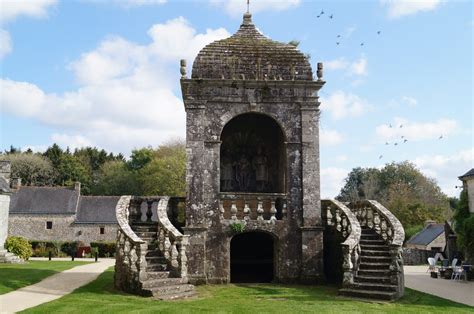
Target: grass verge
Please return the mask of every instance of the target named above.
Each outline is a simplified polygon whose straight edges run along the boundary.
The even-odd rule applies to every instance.
[[[0,264],[0,294],[4,294],[11,291],[36,283],[47,277],[59,272],[69,269],[75,266],[87,264],[89,262],[73,261],[29,261],[24,264]]]
[[[337,296],[337,288],[328,286],[315,286],[281,285],[276,284],[206,285],[197,287],[198,296],[190,299],[175,301],[161,301],[125,294],[115,290],[113,286],[113,269],[110,268],[91,283],[76,290],[71,294],[49,303],[25,311],[22,313],[77,313],[77,311],[88,313],[185,313],[311,313],[319,312],[326,313],[339,313],[343,312],[360,313],[472,313],[474,308],[430,295],[407,289],[405,297],[395,302],[366,302]]]

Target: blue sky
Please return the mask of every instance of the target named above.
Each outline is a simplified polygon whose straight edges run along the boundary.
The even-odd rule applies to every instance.
[[[299,48],[311,56],[311,63],[324,62],[326,84],[320,94],[322,105],[321,128],[321,164],[322,196],[334,198],[342,185],[342,180],[353,167],[382,167],[385,162],[411,160],[424,172],[437,180],[445,193],[455,196],[460,192],[453,187],[460,184],[456,177],[473,167],[474,154],[473,125],[473,5],[471,1],[451,1],[431,0],[417,1],[397,0],[352,1],[252,0],[250,6],[254,22],[263,34],[279,41],[300,40]],[[135,147],[156,146],[172,138],[185,138],[184,112],[179,87],[179,59],[188,59],[188,73],[196,53],[207,43],[229,36],[238,29],[246,6],[245,0],[227,1],[103,0],[64,1],[46,0],[25,1],[1,0],[0,34],[1,80],[0,90],[1,124],[1,149],[7,149],[11,145],[40,151],[55,142],[72,148],[90,145],[127,154]]]

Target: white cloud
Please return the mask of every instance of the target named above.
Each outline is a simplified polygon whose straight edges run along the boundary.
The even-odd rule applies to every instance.
[[[301,2],[301,0],[260,0],[256,1],[250,1],[250,13],[257,13],[263,11],[280,11],[292,8],[298,6]],[[247,5],[246,1],[242,0],[210,0],[211,5],[222,7],[228,14],[234,17],[238,17],[247,11]]]
[[[47,16],[47,9],[57,3],[57,0],[32,0],[28,1],[16,0],[0,0],[0,25],[4,25],[9,22],[20,16],[26,16],[38,18],[43,18]],[[1,59],[12,51],[12,41],[9,32],[3,29],[0,29],[0,59]]]
[[[365,76],[368,74],[367,65],[367,58],[362,55],[359,59],[352,61],[352,62],[343,57],[336,59],[324,62],[324,68],[331,70],[341,70],[346,71],[346,75],[351,76]]]
[[[437,8],[443,2],[440,0],[381,0],[381,3],[388,8],[388,16],[391,18],[398,18],[404,16],[415,14],[419,12],[427,11],[431,11]]]
[[[322,145],[330,146],[331,145],[337,145],[343,142],[343,137],[341,133],[335,130],[329,130],[321,129],[320,136],[320,141]]]
[[[336,158],[337,161],[340,162],[344,162],[348,160],[348,157],[345,155],[338,155]]]
[[[321,168],[321,198],[328,198],[332,199],[336,197],[339,193],[341,189],[344,185],[344,180],[349,172],[345,169],[333,167],[326,168]]]
[[[134,43],[119,37],[111,37],[101,42],[95,50],[85,53],[77,60],[69,65],[81,85],[78,89],[60,94],[43,92],[38,86],[25,82],[18,82],[7,79],[0,80],[2,92],[1,96],[2,110],[23,117],[32,117],[47,125],[63,129],[62,135],[56,134],[51,140],[87,145],[91,143],[116,152],[128,153],[132,148],[150,145],[157,145],[171,137],[184,137],[185,125],[185,115],[181,98],[172,93],[179,88],[179,58],[193,58],[203,46],[210,42],[230,36],[226,29],[208,30],[204,33],[198,34],[182,17],[149,28],[151,43],[144,45]]]
[[[412,107],[415,107],[418,103],[417,99],[413,98],[415,97],[407,96],[403,96],[402,98],[402,102]]]
[[[461,182],[458,177],[474,167],[474,148],[462,150],[450,155],[425,155],[417,157],[413,161],[420,169],[425,174],[436,179],[439,185],[443,191],[450,196],[459,196],[460,190],[456,189],[455,186],[460,186]]]
[[[81,135],[75,135],[61,134],[56,133],[52,134],[51,139],[52,143],[55,143],[63,147],[68,147],[72,150],[83,147],[89,146],[93,146],[94,144],[88,139]]]
[[[12,49],[12,45],[10,36],[8,32],[2,29],[0,29],[0,59],[4,57],[6,55],[10,53]]]
[[[369,105],[367,101],[354,94],[344,92],[339,90],[333,93],[327,97],[322,97],[321,105],[321,109],[324,115],[325,111],[329,112],[334,120],[338,120],[347,117],[354,117],[359,116],[369,109]]]
[[[38,18],[42,18],[47,16],[47,9],[57,3],[57,0],[30,0],[26,1],[22,0],[1,0],[0,23],[5,23],[13,20],[17,17],[22,15],[32,17]]]
[[[455,120],[447,119],[442,119],[432,122],[411,122],[403,118],[396,117],[393,123],[380,125],[376,127],[376,133],[379,138],[385,141],[396,140],[403,138],[409,141],[416,141],[432,139],[437,139],[441,136],[446,137],[458,131],[458,124]]]
[[[167,3],[167,0],[114,0],[118,3],[126,7],[142,6],[149,5],[161,5]]]

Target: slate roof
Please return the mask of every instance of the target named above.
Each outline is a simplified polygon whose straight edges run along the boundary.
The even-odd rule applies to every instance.
[[[80,192],[71,188],[61,187],[42,187],[22,186],[17,191],[12,194],[10,202],[10,213],[37,214],[75,214]]]
[[[268,80],[312,80],[312,70],[308,58],[293,45],[283,43],[272,40],[266,37],[257,30],[251,19],[251,15],[247,12],[239,29],[235,34],[228,38],[212,42],[203,48],[198,54],[193,64],[192,79],[205,79]]]
[[[434,241],[438,236],[444,232],[444,224],[431,224],[426,226],[423,230],[416,234],[411,238],[407,241],[407,243],[419,245],[427,245]]]
[[[472,177],[474,176],[474,168],[473,168],[467,172],[463,175],[458,177],[461,181],[463,178]]]
[[[75,223],[117,223],[115,211],[120,196],[81,196],[77,213]]]

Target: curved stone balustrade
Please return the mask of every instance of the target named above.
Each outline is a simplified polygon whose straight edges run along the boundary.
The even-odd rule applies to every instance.
[[[397,296],[400,297],[404,294],[404,275],[403,266],[402,247],[405,235],[403,226],[400,222],[391,212],[378,202],[373,200],[364,200],[350,203],[348,205],[355,214],[361,225],[372,229],[383,238],[390,248],[390,280],[392,284],[397,286]]]
[[[187,278],[187,265],[186,248],[189,243],[189,236],[182,234],[171,222],[168,217],[168,203],[171,197],[165,196],[159,200],[157,208],[158,230],[158,242],[159,248],[177,276],[181,278]]]
[[[348,205],[356,215],[361,225],[362,226],[366,226],[376,231],[388,244],[402,247],[405,235],[403,227],[399,220],[386,208],[376,201],[372,200],[364,200],[362,201],[353,202]]]
[[[219,194],[219,204],[221,220],[234,220],[232,221],[242,220],[247,222],[253,220],[274,223],[278,220],[284,220],[287,214],[286,194],[282,193],[226,193],[228,192]]]
[[[326,226],[334,228],[342,234],[344,240],[341,244],[343,256],[343,286],[351,286],[354,282],[354,277],[358,269],[360,261],[360,247],[359,243],[361,235],[361,228],[356,216],[351,211],[351,210],[342,203],[336,200],[321,200],[323,222]]]
[[[129,224],[129,211],[131,196],[122,196],[119,200],[116,207],[116,216],[118,223],[118,233],[116,253],[115,276],[115,283],[116,287],[122,290],[134,293],[141,291],[141,281],[146,280],[147,275],[146,270],[147,263],[145,257],[148,246],[146,242],[139,238],[131,228]]]

